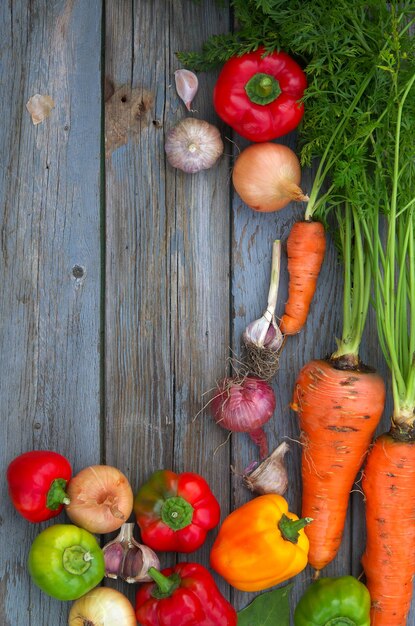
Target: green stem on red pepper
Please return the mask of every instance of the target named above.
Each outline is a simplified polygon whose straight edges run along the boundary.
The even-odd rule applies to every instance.
[[[151,592],[152,597],[159,599],[164,598],[170,597],[174,592],[180,585],[181,579],[179,575],[175,573],[171,574],[170,576],[166,576],[158,570],[153,567],[150,567],[147,573],[153,579],[157,586],[153,588]]]
[[[272,75],[264,73],[255,73],[248,81],[245,86],[246,93],[251,101],[257,104],[266,105],[274,101],[281,93],[281,89],[278,81]]]
[[[194,509],[191,504],[181,497],[170,497],[165,500],[161,508],[161,518],[165,524],[167,524],[172,530],[178,530],[187,527],[192,521]]]
[[[47,508],[53,511],[57,510],[62,504],[68,505],[70,503],[70,499],[68,495],[65,491],[67,481],[63,479],[55,479],[52,483],[49,490],[47,494],[46,504]]]

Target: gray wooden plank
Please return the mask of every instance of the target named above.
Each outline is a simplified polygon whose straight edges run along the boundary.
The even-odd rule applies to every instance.
[[[31,449],[54,449],[68,456],[75,470],[100,459],[100,365],[99,361],[100,235],[99,175],[100,171],[100,29],[101,9],[99,0],[71,0],[52,3],[38,0],[31,2],[0,3],[0,23],[2,47],[1,82],[3,91],[0,139],[0,195],[2,244],[1,255],[1,359],[0,402],[4,428],[0,451],[3,477],[8,463],[18,454]],[[49,598],[32,584],[26,569],[27,555],[32,539],[46,524],[32,525],[15,512],[7,497],[5,481],[1,483],[0,601],[0,622],[5,625],[38,626],[48,624],[66,624],[68,605]],[[34,126],[25,107],[27,100],[36,93],[49,94],[57,103],[51,116],[38,126]]]
[[[214,112],[212,101],[213,88],[218,71],[199,74],[199,91],[193,103],[195,110],[194,117],[206,120],[221,129],[226,153],[213,168],[194,175],[179,173],[168,167],[168,180],[172,190],[169,212],[176,214],[173,235],[176,242],[174,262],[177,268],[177,279],[173,286],[173,297],[176,320],[174,335],[175,344],[174,367],[176,385],[175,394],[175,434],[174,459],[179,469],[199,472],[206,478],[221,505],[222,519],[230,511],[230,443],[224,444],[229,434],[213,422],[208,405],[217,382],[225,374],[230,345],[230,277],[231,215],[229,209],[229,177],[231,145],[225,138],[224,126]],[[226,31],[230,24],[226,11],[212,2],[196,4],[183,1],[172,3],[171,26],[172,53],[176,50],[196,49],[210,34]],[[168,121],[169,127],[188,115],[174,88],[170,93],[171,111]],[[202,549],[187,559],[195,558],[208,566],[210,548],[216,535],[215,531],[210,533]],[[170,65],[170,81],[173,82],[173,72],[181,66],[172,54]],[[215,575],[222,592],[229,596],[229,587]]]
[[[174,87],[174,71],[180,67],[175,55],[175,50],[195,48],[202,38],[227,27],[223,22],[223,12],[213,2],[206,5],[184,2],[147,1],[108,4],[106,19],[106,75],[116,88],[125,83],[127,90],[143,88],[151,94],[152,104],[138,133],[130,132],[129,142],[113,151],[106,161],[107,251],[106,309],[106,459],[128,472],[135,490],[157,468],[200,472],[210,483],[226,514],[229,509],[229,455],[219,463],[213,453],[226,436],[205,414],[193,419],[203,406],[205,393],[223,373],[229,346],[229,166],[226,157],[214,169],[194,175],[187,175],[172,168],[165,160],[164,141],[166,131],[188,114]],[[194,101],[195,117],[215,121],[210,95],[214,79],[213,75],[200,77],[200,90]],[[207,565],[211,536],[206,545],[193,557]],[[172,563],[173,555],[163,555],[163,563]]]
[[[105,68],[106,76],[117,88],[125,86],[128,96],[125,102],[119,99],[118,108],[131,107],[131,89],[146,89],[151,94],[152,104],[140,120],[132,120],[127,144],[109,153],[106,162],[106,387],[105,399],[106,421],[106,460],[127,473],[135,490],[153,469],[172,464],[173,416],[173,379],[171,373],[170,287],[171,273],[168,234],[162,124],[158,127],[152,120],[163,120],[167,87],[163,45],[154,46],[155,35],[165,43],[168,30],[168,14],[151,2],[131,2],[107,3]],[[106,114],[106,131],[111,122]],[[106,104],[107,112],[112,103],[110,99]],[[143,24],[151,24],[151,28],[143,28]]]

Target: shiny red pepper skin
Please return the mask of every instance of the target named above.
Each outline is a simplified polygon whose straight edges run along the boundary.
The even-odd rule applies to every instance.
[[[295,129],[303,117],[304,109],[303,104],[299,102],[307,85],[305,74],[300,67],[290,56],[283,52],[275,52],[264,56],[264,48],[238,57],[233,57],[226,62],[221,71],[214,89],[213,100],[216,112],[222,119],[240,135],[254,142],[265,142],[284,135]],[[277,90],[272,101],[260,104],[251,100],[246,90],[247,85],[254,76],[265,75],[271,78]]]
[[[136,616],[139,623],[143,626],[237,626],[237,613],[230,603],[222,596],[212,576],[206,568],[196,563],[179,563],[175,567],[162,570],[163,575],[175,581],[176,585],[165,597],[159,598],[152,596],[160,590],[156,583],[145,583],[141,585],[136,595]]]
[[[186,553],[195,551],[204,543],[208,531],[216,526],[220,519],[220,506],[204,478],[197,474],[189,472],[177,474],[169,470],[160,470],[155,472],[136,494],[134,502],[134,510],[137,522],[140,527],[142,542],[157,551],[174,551]]]
[[[9,495],[12,502],[17,511],[26,519],[31,522],[42,522],[57,516],[62,511],[66,495],[64,489],[72,474],[71,465],[65,457],[53,451],[30,451],[18,456],[9,464],[6,475],[8,483]]]

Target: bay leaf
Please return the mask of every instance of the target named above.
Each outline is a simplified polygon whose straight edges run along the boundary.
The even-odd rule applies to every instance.
[[[263,593],[255,598],[248,606],[238,612],[238,619],[237,626],[277,626],[290,626],[290,595],[293,584],[289,584],[271,591]]]

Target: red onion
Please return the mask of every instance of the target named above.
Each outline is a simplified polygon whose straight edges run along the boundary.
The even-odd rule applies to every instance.
[[[211,403],[213,417],[218,424],[224,428],[233,432],[247,432],[251,438],[259,447],[261,459],[268,457],[268,444],[265,432],[262,427],[272,416],[276,405],[276,399],[272,387],[264,380],[254,377],[227,377],[218,384],[218,389]]]

